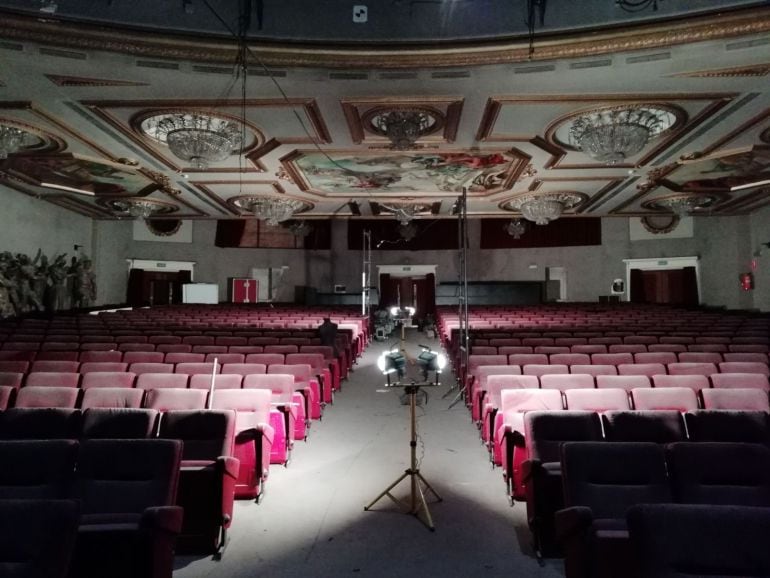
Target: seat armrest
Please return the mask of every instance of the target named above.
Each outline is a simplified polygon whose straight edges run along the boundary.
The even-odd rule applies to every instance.
[[[218,467],[227,475],[237,480],[239,474],[240,462],[237,458],[230,456],[218,456],[217,461]]]
[[[525,460],[522,465],[522,476],[525,483],[534,477],[542,468],[542,462],[539,460]]]
[[[183,512],[183,508],[178,506],[162,506],[146,508],[142,513],[140,521],[140,528],[147,530],[158,530],[174,534],[179,534],[182,528]]]
[[[555,523],[556,537],[558,542],[562,543],[575,537],[581,535],[593,525],[593,513],[590,507],[582,506],[572,506],[555,512]]]

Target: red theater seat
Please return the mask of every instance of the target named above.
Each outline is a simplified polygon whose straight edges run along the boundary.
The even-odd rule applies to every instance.
[[[674,387],[668,388],[634,388],[631,393],[634,408],[638,410],[676,410],[683,412],[698,409],[698,404],[695,391],[689,388]]]
[[[84,390],[80,405],[81,409],[100,408],[141,408],[144,396],[144,390],[131,388],[119,387],[99,387]]]
[[[187,388],[189,379],[188,374],[149,373],[142,373],[137,376],[136,388],[146,390],[169,389],[182,389]]]
[[[121,362],[86,362],[81,364],[79,372],[83,375],[93,372],[126,372],[129,364]]]
[[[25,381],[25,388],[30,386],[37,387],[63,387],[78,388],[80,380],[80,374],[76,373],[42,372],[28,374]]]
[[[18,390],[14,407],[19,408],[55,408],[74,409],[77,405],[80,390],[75,387],[24,386]]]
[[[653,387],[659,388],[680,387],[684,387],[689,388],[697,392],[703,389],[708,389],[710,386],[708,377],[701,375],[696,374],[692,375],[655,375],[652,377]]]
[[[163,363],[165,359],[165,353],[158,351],[128,351],[123,354],[122,361],[127,364],[140,363]]]
[[[81,363],[100,362],[121,362],[124,354],[122,352],[113,350],[103,351],[92,350],[90,351],[82,351],[79,355],[79,360]]]
[[[766,391],[770,389],[770,384],[768,380],[768,376],[760,374],[736,373],[720,373],[711,375],[711,381],[714,388],[758,388]]]
[[[136,374],[129,372],[91,372],[82,376],[81,389],[86,390],[92,388],[133,388],[136,378]]]
[[[242,384],[243,377],[238,374],[217,374],[214,381],[215,391],[235,389],[240,389]],[[212,376],[207,374],[190,375],[189,386],[190,389],[204,389],[208,391],[211,389],[212,381]]]
[[[145,396],[144,407],[157,410],[160,412],[165,412],[177,410],[203,410],[206,404],[207,394],[207,390],[191,389],[178,389],[168,388],[166,389],[152,389],[148,390]]]
[[[754,388],[735,388],[731,389],[704,389],[701,393],[703,401],[703,408],[709,410],[730,410],[761,411],[770,412],[770,403],[766,390]]]

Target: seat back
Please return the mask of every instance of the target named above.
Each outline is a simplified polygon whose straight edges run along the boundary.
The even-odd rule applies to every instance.
[[[560,462],[561,458],[560,446],[565,442],[572,441],[602,441],[601,421],[598,414],[594,412],[567,410],[559,412],[537,411],[527,412],[524,416],[524,425],[526,442],[529,458],[545,463],[552,462]]]
[[[570,366],[571,374],[585,374],[593,376],[604,375],[617,375],[617,367],[613,365],[601,364],[593,364],[585,365],[578,364]]]
[[[686,375],[656,375],[652,376],[653,386],[657,388],[661,388],[678,387],[689,388],[697,392],[710,387],[709,379],[705,375],[695,374],[688,374]]]
[[[70,500],[20,499],[18,500],[0,500],[0,519],[10,521],[0,526],[0,567],[6,569],[5,576],[34,578],[40,577],[53,578],[66,578],[69,574],[69,569],[75,546],[80,515],[78,502]]]
[[[182,460],[187,461],[202,461],[215,460],[220,456],[231,456],[233,452],[233,447],[235,427],[235,412],[231,410],[217,410],[193,411],[168,411],[164,413],[160,421],[159,438],[181,440],[183,444]]]
[[[163,439],[142,440],[116,440],[90,439],[81,442],[78,458],[78,465],[72,491],[72,497],[80,500],[82,514],[141,514],[146,508],[174,505],[176,494],[182,450],[182,441]]]
[[[747,361],[726,361],[719,364],[719,372],[724,373],[745,373],[758,374],[767,376],[770,375],[770,368],[767,363]]]
[[[638,375],[651,377],[658,374],[666,374],[666,366],[659,363],[634,363],[630,364],[622,364],[618,365],[618,375]]]
[[[136,374],[132,372],[94,372],[83,375],[81,385],[81,389],[86,390],[93,388],[133,388],[136,377]]]
[[[684,503],[737,505],[770,507],[770,448],[760,444],[745,443],[681,442],[672,444],[667,449],[668,466],[675,500]]]
[[[737,373],[720,373],[711,375],[711,381],[714,388],[757,388],[766,391],[770,390],[770,383],[767,376],[759,374]]]
[[[231,410],[236,412],[236,434],[240,431],[261,424],[269,424],[272,398],[272,392],[268,389],[242,389],[238,390],[224,390],[215,392],[212,404],[212,409]]]
[[[165,360],[165,353],[160,351],[128,351],[123,354],[122,361],[127,364],[140,363],[163,363]]]
[[[128,362],[124,359],[124,355],[122,352],[113,350],[104,351],[94,350],[89,351],[82,351],[79,355],[79,360],[81,363],[100,362],[122,362],[120,361]]]
[[[144,407],[154,409],[163,412],[175,410],[201,410],[205,408],[207,394],[207,390],[177,389],[170,388],[168,389],[154,389],[148,390],[145,396]]]
[[[593,376],[588,374],[582,374],[574,373],[572,374],[545,374],[540,376],[539,380],[541,389],[556,389],[563,391],[570,389],[594,389],[595,385]]]
[[[246,356],[245,363],[263,364],[268,367],[273,364],[283,364],[285,359],[284,354],[276,353],[257,353],[255,354],[249,354]]]
[[[650,351],[646,352],[634,353],[634,363],[641,364],[645,364],[652,363],[666,365],[678,362],[678,358],[675,352],[669,351]]]
[[[530,364],[522,366],[522,373],[525,375],[529,375],[542,376],[550,374],[568,374],[569,370],[568,366],[560,364]]]
[[[267,367],[268,374],[289,374],[294,376],[295,383],[301,383],[309,381],[313,376],[311,365],[305,364],[294,364],[290,365],[284,364],[273,364]]]
[[[607,388],[618,388],[623,389],[629,392],[636,388],[644,388],[651,387],[650,378],[645,375],[596,375],[596,384],[598,389]]]
[[[80,390],[73,387],[56,387],[34,386],[27,386],[18,390],[14,406],[17,408],[67,408],[71,409],[77,406]]]
[[[764,543],[770,530],[770,513],[766,508],[680,504],[640,504],[629,509],[627,520],[631,544],[638,557],[637,565],[642,578],[655,578],[663,576],[671,578],[688,578],[698,576],[718,576],[722,578],[770,575],[770,549],[766,548]]]
[[[62,387],[77,388],[80,381],[80,374],[76,373],[46,372],[36,372],[28,374],[25,383],[25,387]]]
[[[81,439],[145,439],[153,437],[157,429],[158,411],[151,409],[106,407],[96,408],[87,408],[83,413],[83,419],[81,435]]]
[[[80,374],[83,375],[93,372],[127,372],[128,364],[124,362],[86,362],[80,364]]]
[[[295,389],[294,384],[294,376],[289,374],[249,374],[244,377],[243,385],[243,389],[268,389],[272,391],[273,398],[273,402],[287,404],[292,402],[292,397]]]
[[[601,412],[617,410],[625,410],[630,409],[628,394],[625,390],[605,388],[606,389],[571,389],[564,391],[566,408],[570,410],[579,410],[595,412]]]
[[[145,394],[144,390],[132,388],[110,388],[101,387],[84,390],[80,405],[81,409],[98,408],[140,408]]]
[[[15,388],[19,388],[23,381],[24,374],[17,372],[0,372],[0,386],[7,386]]]
[[[695,391],[689,388],[672,387],[670,388],[636,388],[632,390],[631,395],[634,408],[638,410],[676,410],[682,412],[698,409],[698,404]]]
[[[0,439],[9,440],[19,440],[28,439],[33,440],[56,439],[77,439],[81,428],[81,410],[60,408],[11,408],[0,413]]]
[[[147,373],[164,374],[170,374],[174,372],[174,364],[170,363],[140,362],[130,364],[129,371],[136,374],[138,376]]]
[[[565,506],[585,506],[591,508],[594,518],[605,518],[624,519],[628,507],[639,503],[662,503],[671,501],[671,493],[667,474],[664,447],[658,444],[642,442],[566,442],[561,447],[562,476]]]
[[[668,373],[672,375],[698,375],[709,376],[718,373],[718,370],[716,365],[712,363],[671,363],[667,365]]]
[[[687,440],[687,434],[683,414],[676,410],[637,410],[633,411],[612,411],[602,414],[603,427],[606,440],[616,442],[650,442],[660,444],[664,444]]]
[[[214,382],[216,391],[228,389],[240,389],[243,377],[237,374],[217,374]],[[199,374],[190,376],[189,389],[201,389],[210,390],[212,381],[212,375]]]
[[[243,376],[251,374],[265,374],[267,370],[267,365],[260,363],[228,363],[223,365],[222,370],[222,374],[235,374]]]
[[[10,499],[62,499],[66,497],[75,467],[78,445],[76,441],[67,439],[50,440],[5,440],[0,443],[0,462],[4,465],[0,470],[0,501]]]
[[[767,443],[770,438],[768,424],[768,416],[765,412],[751,411],[721,410],[693,410],[684,415],[690,441],[699,442],[734,442]]]
[[[187,388],[189,379],[188,374],[144,373],[138,375],[136,383],[136,388],[146,390],[154,390],[170,388],[173,389],[182,389]]]
[[[30,373],[37,372],[73,373],[78,373],[80,363],[76,361],[35,361],[30,368]]]
[[[195,363],[180,363],[176,364],[174,371],[177,374],[181,374],[194,375],[198,374],[211,375],[215,373],[220,373],[221,369],[221,366],[217,364],[216,368],[214,363],[197,362]]]
[[[704,389],[701,393],[703,401],[703,408],[715,410],[735,410],[758,411],[770,412],[770,403],[767,392],[761,389],[743,388],[734,388],[732,389]]]

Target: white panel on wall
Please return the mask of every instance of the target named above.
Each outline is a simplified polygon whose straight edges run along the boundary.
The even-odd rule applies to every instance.
[[[146,223],[143,219],[136,219],[133,223],[133,241],[145,241],[175,243],[193,243],[193,222],[190,220],[182,220],[179,229],[171,235],[156,234],[151,231]]]
[[[629,218],[629,236],[631,241],[654,240],[662,240],[676,238],[692,238],[694,235],[693,217],[682,217],[674,230],[668,233],[659,233],[657,234],[649,232],[643,225],[640,218]]]

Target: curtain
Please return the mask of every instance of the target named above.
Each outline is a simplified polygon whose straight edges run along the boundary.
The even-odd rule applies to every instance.
[[[630,293],[630,301],[633,303],[645,303],[644,280],[643,271],[639,269],[630,269],[630,285],[629,289]]]

